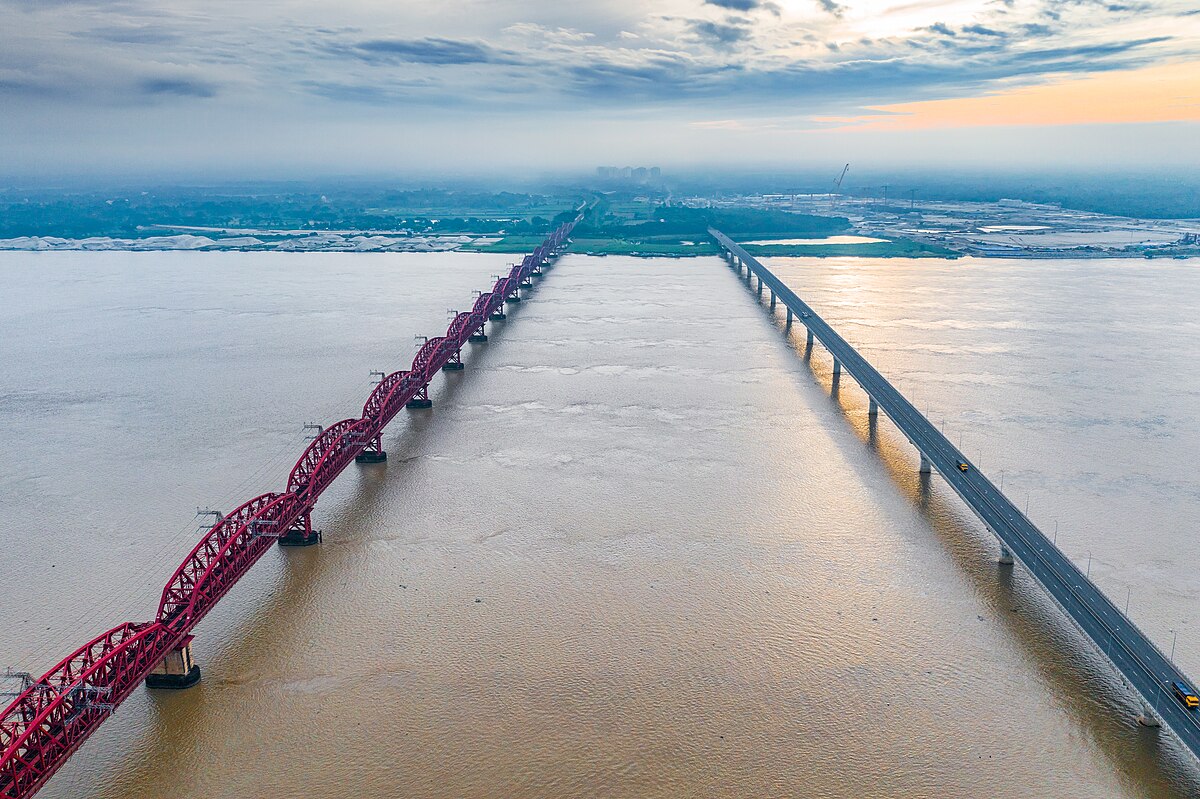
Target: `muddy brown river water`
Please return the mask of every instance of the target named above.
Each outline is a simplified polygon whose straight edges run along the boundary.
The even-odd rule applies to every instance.
[[[196,631],[203,683],[183,693],[137,691],[42,792],[41,797],[680,797],[1183,797],[1200,795],[1200,770],[1165,734],[1138,728],[1133,698],[1023,571],[998,568],[996,543],[944,485],[918,476],[916,454],[887,422],[868,428],[865,397],[848,379],[832,392],[829,359],[787,336],[720,260],[567,257],[464,358],[468,368],[434,383],[432,411],[403,413],[388,430],[386,465],[350,467],[316,508],[322,546],[269,553]],[[455,254],[0,253],[6,295],[0,313],[0,664],[39,672],[112,623],[152,617],[163,582],[197,538],[195,508],[227,509],[264,490],[280,490],[304,444],[302,425],[358,415],[373,370],[406,365],[419,335],[434,333],[505,265],[504,256]],[[1200,394],[1198,262],[771,259],[767,262],[938,424],[1060,543],[1141,625],[1191,673],[1200,677],[1200,581],[1195,578]]]

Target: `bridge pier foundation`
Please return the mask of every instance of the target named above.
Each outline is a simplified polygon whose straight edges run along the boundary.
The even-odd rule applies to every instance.
[[[413,398],[406,403],[406,408],[413,409],[427,409],[432,407],[432,402],[428,397],[428,386],[426,383]]]
[[[1161,722],[1154,710],[1143,698],[1141,703],[1142,713],[1137,717],[1138,724],[1144,727],[1151,728],[1156,728],[1161,727]]]
[[[457,350],[450,360],[442,366],[442,370],[447,372],[454,371],[460,371],[464,369],[464,365],[461,360],[461,352]]]
[[[998,562],[1001,565],[1014,565],[1014,558],[1011,552],[1006,546],[1002,544],[1000,555]]]
[[[494,321],[504,320],[507,318],[505,313],[501,310],[492,313],[489,318]]]
[[[476,332],[469,336],[468,341],[472,343],[480,343],[488,341],[485,326],[481,326]]]
[[[278,544],[283,547],[305,547],[314,545],[321,541],[321,531],[312,529],[310,515],[306,512],[291,528],[278,539]]]
[[[792,325],[793,317],[793,311],[789,306],[786,311],[786,323],[785,327],[790,330]]]
[[[919,473],[924,474],[930,474],[932,470],[932,465],[930,460],[926,457],[924,453],[921,453],[920,458]]]
[[[189,688],[201,681],[201,672],[199,666],[194,662],[191,645],[193,640],[193,636],[187,636],[179,646],[168,654],[147,676],[145,682],[148,688],[176,690]]]
[[[814,344],[814,337],[811,329],[807,329],[806,344],[807,348],[811,349]]]
[[[521,302],[522,300],[519,290],[519,285],[518,288],[511,296],[507,298],[507,301],[511,303]]]
[[[763,291],[763,282],[761,276],[757,276],[758,278],[757,292],[757,296],[761,299]]]
[[[355,463],[366,464],[370,464],[386,462],[387,457],[386,452],[382,450],[381,440],[378,436],[374,441],[355,458]]]
[[[775,311],[776,307],[776,295],[773,289],[770,293],[770,302],[769,306],[771,311]]]
[[[873,417],[878,417],[878,405],[873,397],[869,397],[869,401],[868,416]]]
[[[842,369],[841,362],[834,358],[833,365],[833,375],[835,379],[840,377]]]

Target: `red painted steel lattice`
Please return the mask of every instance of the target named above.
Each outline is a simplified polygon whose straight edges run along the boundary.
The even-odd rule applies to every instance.
[[[411,399],[424,398],[430,381],[444,365],[459,358],[461,348],[519,290],[519,286],[560,251],[580,217],[559,227],[530,255],[478,297],[470,312],[458,313],[443,336],[429,339],[419,350],[409,369],[386,375],[369,395],[360,418],[345,419],[320,431],[291,470],[285,494],[267,493],[248,501],[226,516],[220,517],[173,574],[164,589],[155,621],[122,624],[90,641],[29,686],[0,714],[0,799],[29,799],[87,738],[169,653],[183,645],[196,625],[276,541],[291,530],[309,531],[310,515],[319,497],[345,468],[369,447],[378,448],[383,429]]]

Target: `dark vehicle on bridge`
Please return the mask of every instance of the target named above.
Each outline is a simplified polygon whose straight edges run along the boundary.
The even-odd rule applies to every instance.
[[[1175,695],[1184,706],[1191,710],[1195,710],[1200,707],[1200,698],[1194,690],[1184,683],[1180,681],[1172,681],[1171,686]]]

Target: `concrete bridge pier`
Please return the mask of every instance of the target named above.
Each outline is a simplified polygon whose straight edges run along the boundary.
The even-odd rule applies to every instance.
[[[148,688],[179,690],[191,687],[201,681],[201,672],[192,655],[192,646],[193,636],[189,635],[157,665],[152,670],[147,676],[145,681]]]
[[[792,325],[793,317],[793,311],[789,306],[786,311],[786,329],[790,330]]]
[[[456,351],[452,357],[442,367],[442,371],[460,371],[464,369],[464,365],[461,359],[461,351]]]
[[[773,289],[770,293],[770,302],[769,306],[771,311],[774,312],[776,308],[776,295]]]
[[[489,318],[494,321],[504,320],[507,318],[505,313],[503,311],[501,305],[501,310],[498,310],[492,313]]]
[[[833,375],[834,379],[838,379],[840,377],[842,369],[841,362],[834,358],[833,365]]]
[[[381,438],[377,437],[355,458],[355,463],[363,463],[370,464],[386,462],[387,457],[386,452],[382,449]]]
[[[807,330],[806,345],[808,349],[812,348],[814,344],[814,337],[812,332],[810,328]]]
[[[875,397],[869,397],[868,417],[878,417],[878,405],[874,398]]]
[[[291,528],[278,538],[278,545],[282,547],[305,547],[314,545],[321,541],[321,531],[312,529],[310,513],[306,512],[303,516],[296,521]]]
[[[488,337],[486,334],[486,328],[482,324],[479,329],[471,335],[469,336],[468,341],[472,343],[479,343],[488,341]]]
[[[1150,728],[1156,728],[1161,727],[1161,722],[1155,710],[1142,697],[1141,702],[1141,712],[1136,721],[1142,726]]]
[[[919,473],[924,474],[930,474],[932,470],[932,466],[931,462],[924,453],[921,453],[920,460]]]
[[[998,562],[1001,565],[1014,565],[1014,557],[1008,547],[1001,543],[1001,550]]]
[[[432,407],[432,402],[428,397],[428,383],[417,392],[413,398],[406,403],[406,408],[413,409],[426,409]]]

